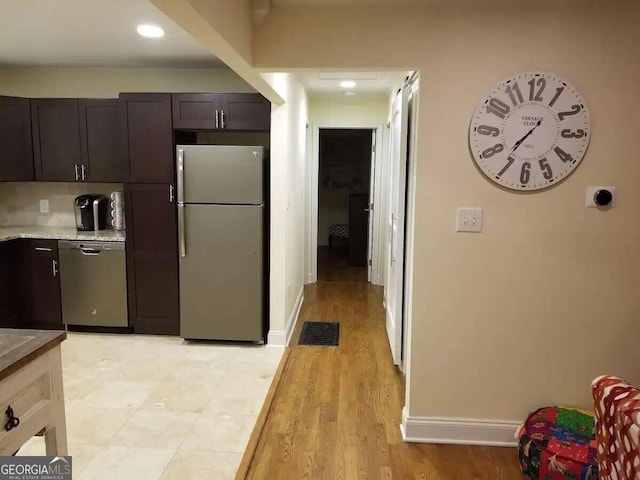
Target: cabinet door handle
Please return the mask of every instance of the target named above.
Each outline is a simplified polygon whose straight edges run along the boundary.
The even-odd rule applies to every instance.
[[[85,164],[81,165],[81,176],[83,181],[87,180],[86,179],[86,169],[87,171]]]
[[[79,169],[77,164],[74,165],[75,169],[75,180],[78,181],[80,177],[79,173]]]
[[[169,202],[172,203],[174,202],[174,189],[173,185],[169,185]]]
[[[53,277],[56,277],[58,273],[57,263],[59,263],[55,260],[52,260],[52,269]]]
[[[220,110],[221,114],[221,128],[224,129],[225,127],[225,114],[224,110]]]
[[[37,251],[48,252],[52,252],[52,249],[47,247],[35,247],[34,250]]]
[[[219,110],[216,109],[215,112],[215,128],[218,129],[219,127]]]

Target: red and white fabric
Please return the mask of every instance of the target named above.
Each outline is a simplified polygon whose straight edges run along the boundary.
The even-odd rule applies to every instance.
[[[599,475],[601,480],[635,480],[640,479],[640,390],[618,378],[609,376],[602,376],[595,379],[592,383],[592,390],[596,421],[596,431],[598,446],[598,459]]]

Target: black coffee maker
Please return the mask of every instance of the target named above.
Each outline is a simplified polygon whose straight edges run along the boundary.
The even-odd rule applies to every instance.
[[[93,194],[85,194],[75,198],[74,205],[76,224],[77,231],[93,231],[104,230],[106,227],[106,221],[108,206],[108,200],[106,196]]]

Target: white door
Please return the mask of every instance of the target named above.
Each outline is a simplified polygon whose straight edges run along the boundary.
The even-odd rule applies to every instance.
[[[394,363],[400,366],[402,358],[404,275],[405,213],[406,199],[408,104],[408,90],[404,88],[398,94],[392,105],[390,133],[390,159],[391,167],[389,199],[387,247],[386,316],[386,327]]]
[[[368,229],[368,252],[367,256],[368,270],[368,282],[372,282],[372,270],[374,243],[374,221],[373,206],[375,202],[375,197],[376,193],[375,191],[376,179],[375,175],[376,169],[376,138],[377,134],[376,130],[372,130],[372,143],[371,154],[370,177],[370,193],[368,211],[369,220]]]

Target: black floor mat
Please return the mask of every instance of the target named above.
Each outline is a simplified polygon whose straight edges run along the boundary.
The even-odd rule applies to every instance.
[[[333,322],[304,322],[298,344],[301,345],[326,346],[339,346],[339,323]]]

